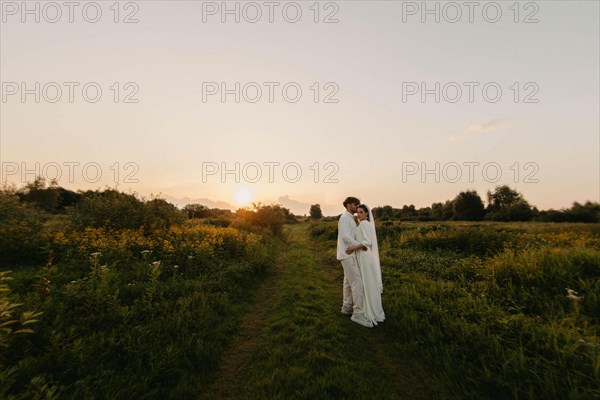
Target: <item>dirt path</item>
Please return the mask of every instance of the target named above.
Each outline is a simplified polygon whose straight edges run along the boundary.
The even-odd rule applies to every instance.
[[[256,297],[240,325],[240,329],[223,357],[213,385],[200,399],[269,398],[367,398],[420,400],[452,397],[435,390],[437,386],[413,357],[403,353],[402,347],[390,342],[390,335],[386,335],[385,323],[372,329],[359,326],[340,313],[342,273],[341,267],[327,248],[310,240],[307,225],[297,225],[288,228],[289,235],[286,246],[282,251],[277,262],[258,290]]]
[[[200,399],[235,399],[238,392],[240,372],[249,368],[252,357],[263,334],[268,319],[276,305],[273,300],[281,285],[280,274],[286,264],[288,251],[290,246],[289,241],[281,252],[278,259],[258,289],[254,302],[249,308],[240,325],[239,332],[232,339],[229,347],[222,359],[216,378],[211,387]]]
[[[384,333],[386,327],[384,322],[371,329],[362,329],[358,332],[363,345],[370,349],[377,363],[383,368],[377,372],[388,377],[394,398],[412,400],[427,400],[435,398],[447,398],[448,394],[443,395],[436,390],[437,385],[427,373],[414,358],[396,346],[391,346],[389,340]],[[322,251],[317,254],[317,260],[327,272],[328,280],[325,284],[332,297],[338,299],[341,307],[342,278],[341,266],[337,269],[337,264],[330,265],[334,261],[323,256]],[[394,318],[388,313],[385,318]],[[383,300],[385,309],[385,293]]]

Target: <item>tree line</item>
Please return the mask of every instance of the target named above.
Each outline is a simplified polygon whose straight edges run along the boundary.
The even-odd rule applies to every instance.
[[[235,212],[221,209],[211,209],[199,204],[188,204],[182,210],[163,198],[153,197],[149,199],[141,198],[136,193],[125,193],[112,188],[101,190],[73,191],[60,187],[54,182],[48,184],[40,178],[18,189],[13,186],[4,186],[0,188],[0,257],[0,263],[35,263],[47,260],[52,241],[52,231],[61,226],[68,231],[83,231],[89,228],[101,228],[109,232],[128,230],[138,231],[148,236],[153,236],[156,232],[183,224],[190,220],[199,220],[199,223],[222,227],[233,227],[252,232],[280,235],[284,224],[297,222],[295,216],[286,208],[278,204],[253,204],[250,208],[239,209]]]
[[[75,192],[61,187],[54,182],[46,183],[44,179],[39,178],[19,189],[3,189],[4,193],[11,192],[24,204],[28,204],[49,213],[63,213],[76,211],[76,221],[82,226],[95,226],[112,225],[118,228],[133,228],[142,226],[148,229],[180,223],[182,219],[210,218],[216,225],[228,226],[233,216],[252,221],[253,225],[266,227],[278,232],[283,224],[295,221],[293,214],[281,205],[270,205],[254,204],[252,209],[241,209],[234,213],[229,210],[214,209],[198,204],[188,204],[180,210],[174,205],[161,198],[142,201],[133,194],[126,194],[113,189]],[[583,222],[596,223],[600,222],[600,203],[588,201],[583,204],[574,202],[570,208],[558,210],[540,210],[528,202],[522,194],[506,185],[502,185],[487,193],[487,206],[476,190],[468,190],[461,192],[453,199],[434,203],[429,207],[417,208],[412,204],[397,208],[387,205],[373,208],[373,215],[379,220],[434,221],[455,220],[460,221],[507,221],[568,222]],[[310,206],[309,214],[312,219],[319,219],[323,217],[319,203]]]
[[[381,220],[430,221],[456,220],[461,221],[506,221],[569,222],[583,222],[596,223],[600,222],[600,203],[587,201],[584,205],[575,201],[569,209],[553,210],[540,210],[536,207],[529,204],[522,194],[506,185],[502,185],[487,193],[487,207],[476,190],[468,190],[461,192],[453,199],[434,203],[430,206],[417,209],[414,205],[405,205],[401,208],[395,208],[390,205],[372,208],[374,218]],[[319,203],[310,207],[310,216],[314,219],[323,218]]]

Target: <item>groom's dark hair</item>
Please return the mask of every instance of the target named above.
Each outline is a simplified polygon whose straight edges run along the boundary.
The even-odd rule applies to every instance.
[[[343,205],[345,209],[347,206],[347,204],[354,204],[358,206],[360,204],[360,200],[354,197],[348,197],[344,200]]]

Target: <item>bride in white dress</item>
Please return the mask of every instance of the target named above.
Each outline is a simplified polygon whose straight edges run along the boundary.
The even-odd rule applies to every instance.
[[[355,252],[363,281],[364,291],[363,306],[365,318],[376,326],[378,322],[383,322],[385,318],[385,314],[382,307],[381,294],[383,289],[378,247],[374,219],[370,209],[364,204],[360,204],[357,209],[357,215],[360,222],[356,232],[356,240],[359,244],[349,247],[347,252]]]

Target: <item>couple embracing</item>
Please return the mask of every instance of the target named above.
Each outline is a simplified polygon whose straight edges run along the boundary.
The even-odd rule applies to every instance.
[[[343,299],[342,314],[352,315],[351,320],[366,327],[372,327],[386,318],[382,307],[381,296],[383,289],[381,271],[374,218],[370,209],[354,197],[349,197],[342,203],[346,210],[341,216],[338,223],[337,259],[341,261],[344,270]],[[359,223],[358,228],[354,219],[354,212],[358,217]]]

